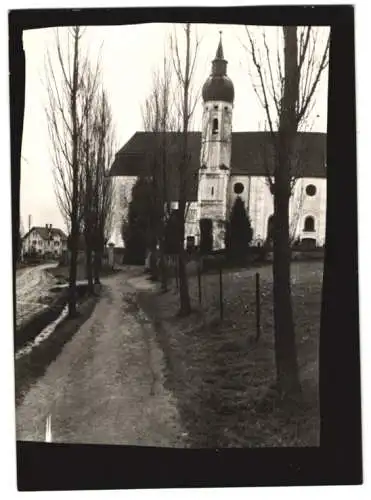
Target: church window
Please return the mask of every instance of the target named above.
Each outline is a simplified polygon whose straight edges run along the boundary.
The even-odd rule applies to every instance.
[[[213,119],[212,133],[214,134],[218,133],[218,119],[216,118]]]
[[[315,221],[313,217],[311,216],[309,216],[305,218],[304,225],[304,231],[307,232],[314,232],[315,230]]]
[[[225,111],[228,111],[228,107],[226,105],[224,108]]]
[[[239,194],[241,194],[244,190],[244,185],[240,182],[238,182],[234,184],[234,193]]]
[[[214,105],[214,109],[217,110],[218,108],[218,106],[216,105]]]
[[[214,194],[214,187],[211,187],[211,196],[215,195]]]
[[[310,184],[306,186],[306,194],[309,196],[314,196],[316,193],[316,186],[312,184]]]

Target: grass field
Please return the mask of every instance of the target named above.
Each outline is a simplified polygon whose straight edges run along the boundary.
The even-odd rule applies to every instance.
[[[318,356],[322,279],[322,262],[312,262],[298,262],[292,264],[292,289],[300,374],[303,388],[304,404],[290,412],[274,406],[274,400],[266,406],[261,405],[261,400],[267,401],[266,395],[275,378],[272,288],[272,271],[270,266],[255,269],[229,272],[223,275],[224,300],[224,320],[219,320],[219,276],[211,274],[202,276],[202,304],[198,305],[198,286],[196,277],[190,277],[189,282],[193,311],[190,317],[180,318],[176,316],[179,305],[179,298],[174,283],[172,290],[165,294],[150,292],[141,292],[138,297],[142,306],[154,321],[159,342],[167,360],[167,384],[177,397],[180,413],[190,437],[190,445],[196,447],[319,446]],[[258,270],[260,274],[261,290],[261,339],[256,344],[255,274]]]

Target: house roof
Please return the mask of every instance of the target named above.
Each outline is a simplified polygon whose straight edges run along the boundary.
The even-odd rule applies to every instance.
[[[56,236],[60,236],[62,240],[67,240],[67,236],[61,229],[53,227],[51,228],[50,229],[44,226],[33,226],[23,237],[23,239],[27,237],[28,235],[34,231],[37,231],[40,236],[43,240],[47,240],[49,238],[50,232],[52,237]]]
[[[273,173],[274,158],[271,134],[267,132],[232,132],[232,141],[231,175],[266,176],[266,166]],[[159,135],[152,132],[136,132],[132,137],[118,152],[110,170],[110,176],[141,176],[150,175],[151,167],[156,150]],[[299,177],[315,177],[322,178],[326,177],[326,134],[304,132],[297,135],[296,157],[300,160],[296,174]],[[188,140],[190,155],[190,170],[188,192],[189,201],[197,200],[197,186],[198,180],[197,173],[200,166],[201,132],[189,132]],[[175,132],[167,132],[166,139],[170,156],[168,173],[169,185],[172,191],[171,197],[175,196],[177,191],[178,178],[176,166],[181,148],[182,134]]]

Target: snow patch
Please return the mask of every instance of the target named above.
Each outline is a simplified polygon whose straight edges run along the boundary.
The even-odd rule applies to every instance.
[[[35,338],[35,339],[17,352],[15,357],[16,361],[25,355],[30,353],[34,347],[36,347],[39,345],[52,334],[57,326],[68,314],[68,306],[65,306],[60,315],[56,320],[45,327]]]

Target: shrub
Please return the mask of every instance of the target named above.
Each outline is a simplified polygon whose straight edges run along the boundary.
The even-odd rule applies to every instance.
[[[212,251],[213,247],[213,235],[212,220],[209,218],[203,218],[199,220],[200,230],[200,250],[201,254],[208,254]]]
[[[226,227],[226,238],[225,242],[229,257],[234,261],[244,261],[249,251],[249,247],[253,236],[253,232],[250,219],[246,211],[244,201],[239,197],[237,197],[231,212],[230,219]]]
[[[156,244],[156,237],[154,230],[162,215],[159,210],[159,205],[155,202],[153,186],[151,180],[144,178],[139,178],[133,187],[131,201],[130,200],[127,220],[124,220],[122,226],[122,235],[125,246],[125,262],[129,264],[144,264],[146,252],[146,248],[153,248]]]

